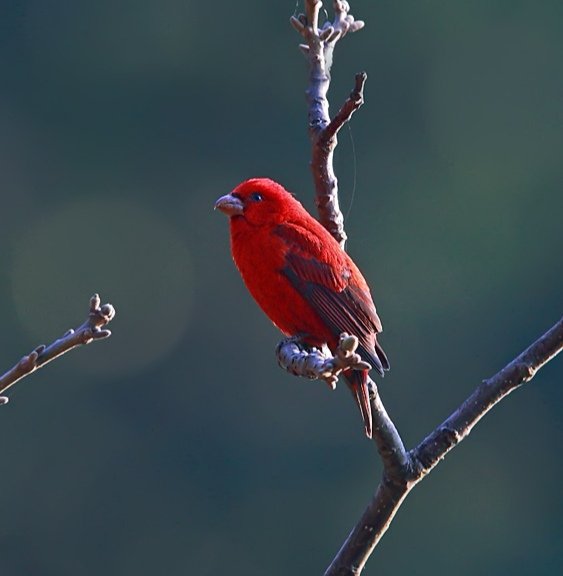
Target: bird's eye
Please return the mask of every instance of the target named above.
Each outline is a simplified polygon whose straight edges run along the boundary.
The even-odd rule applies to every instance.
[[[259,193],[258,192],[254,192],[248,197],[253,201],[254,201],[258,202],[263,200],[263,196]]]

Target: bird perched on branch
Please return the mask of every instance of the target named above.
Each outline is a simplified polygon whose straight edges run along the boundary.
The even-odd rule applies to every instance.
[[[229,216],[232,256],[250,293],[269,318],[286,336],[297,337],[307,345],[319,347],[326,343],[333,354],[337,348],[340,334],[345,332],[357,336],[359,343],[357,351],[362,359],[367,362],[382,376],[389,367],[387,358],[377,339],[377,335],[382,329],[367,283],[354,262],[325,228],[309,214],[297,199],[279,184],[267,178],[255,178],[244,181],[230,193],[218,199],[214,207]],[[372,436],[372,421],[367,380],[368,370],[349,370],[342,373],[362,413],[366,436]]]

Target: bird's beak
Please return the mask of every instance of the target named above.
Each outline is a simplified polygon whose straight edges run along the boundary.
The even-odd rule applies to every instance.
[[[219,210],[228,216],[242,215],[244,208],[242,201],[236,197],[231,194],[227,194],[219,198],[216,202],[214,206],[214,210]]]

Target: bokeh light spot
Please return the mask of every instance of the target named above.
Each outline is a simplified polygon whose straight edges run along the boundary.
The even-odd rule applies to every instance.
[[[111,326],[113,333],[109,345],[102,343],[92,346],[87,360],[82,356],[79,365],[73,362],[76,369],[118,375],[139,371],[163,358],[179,340],[187,327],[191,298],[192,278],[188,248],[182,234],[162,217],[135,203],[120,200],[104,199],[100,201],[87,200],[65,205],[28,226],[15,241],[11,282],[15,308],[23,326],[33,343],[49,342],[67,329],[81,323],[86,316],[89,296],[99,291],[103,302],[109,301],[116,307],[117,315]]]

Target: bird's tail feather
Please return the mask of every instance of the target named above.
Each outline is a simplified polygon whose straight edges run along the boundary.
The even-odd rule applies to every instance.
[[[372,438],[372,416],[369,397],[369,390],[367,382],[368,375],[368,371],[349,370],[344,373],[344,376],[348,386],[352,392],[359,408],[364,422],[365,433],[368,438]]]

